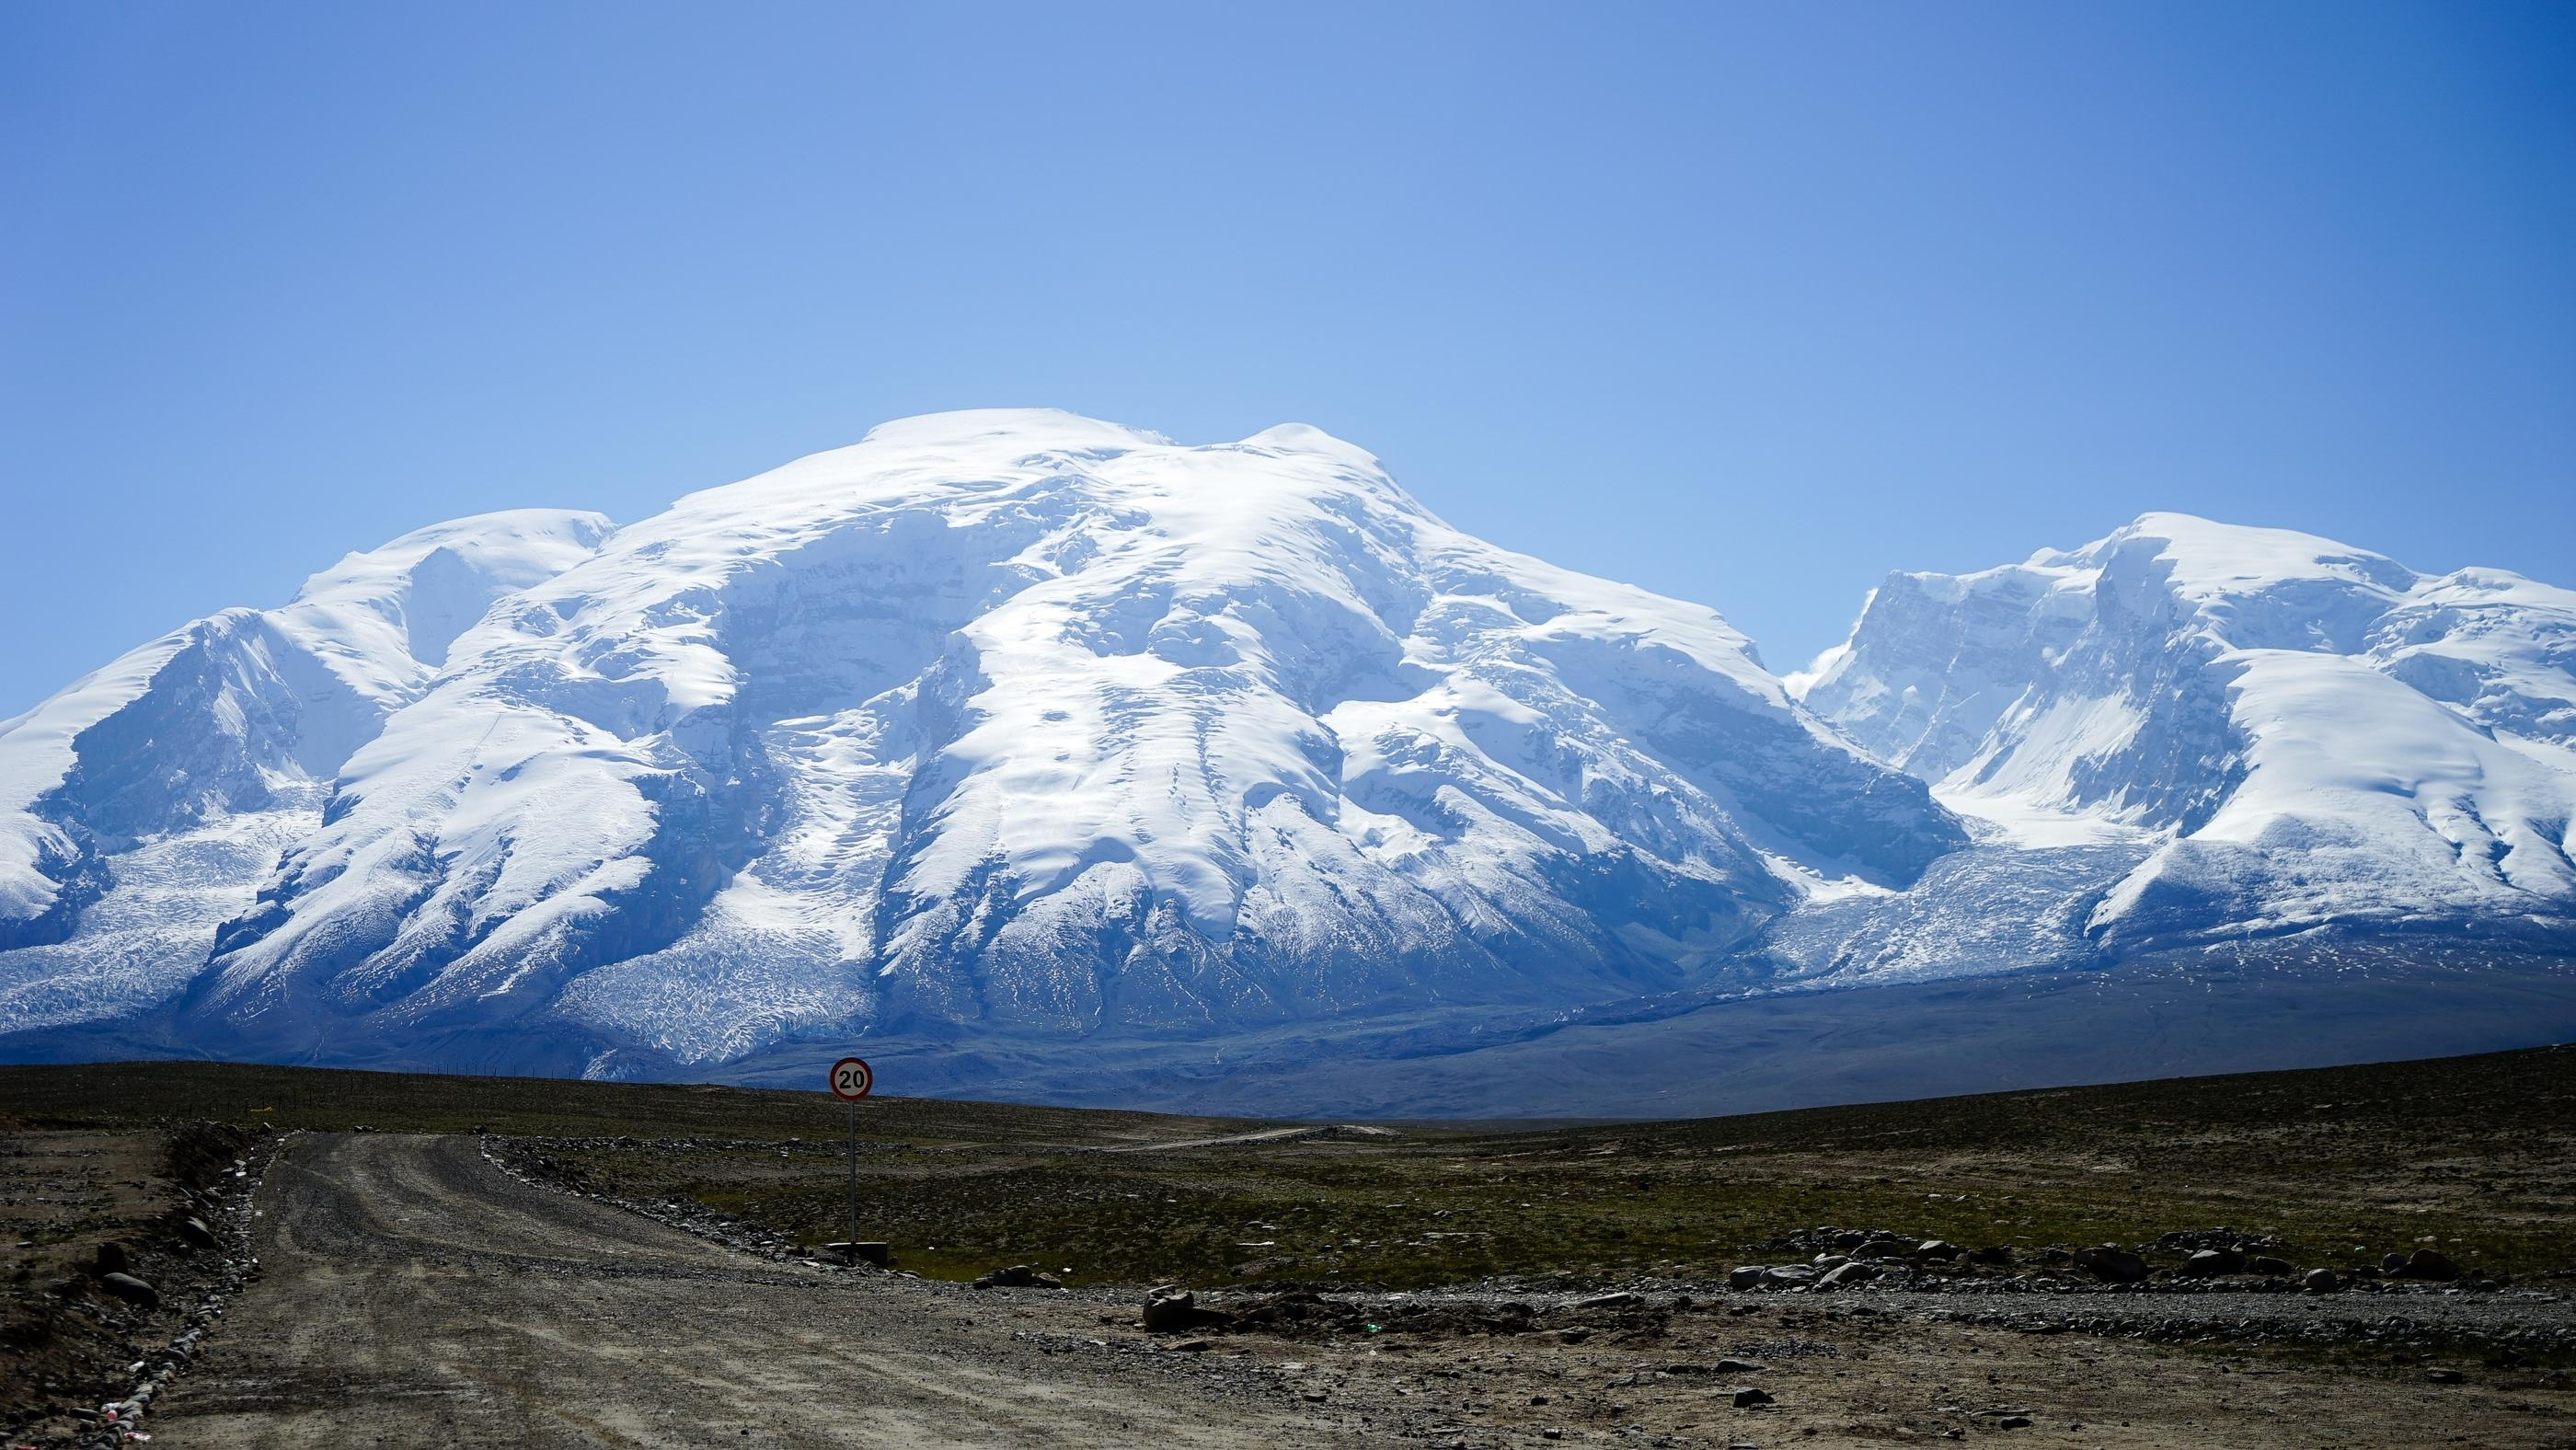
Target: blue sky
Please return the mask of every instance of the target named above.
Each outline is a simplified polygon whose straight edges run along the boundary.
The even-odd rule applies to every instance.
[[[623,520],[915,411],[1054,404],[1205,442],[1307,420],[1373,448],[1430,507],[1496,542],[1718,606],[1783,670],[1834,639],[1885,570],[1977,567],[2088,539],[2151,507],[2316,530],[2435,569],[2485,562],[2576,585],[2576,6],[2465,3],[1179,6],[95,5],[0,6],[0,612],[0,714],[190,616],[275,602],[336,556],[438,518],[517,505],[592,506]]]

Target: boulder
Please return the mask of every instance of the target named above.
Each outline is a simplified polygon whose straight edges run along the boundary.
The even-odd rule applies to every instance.
[[[2337,1292],[2341,1286],[2338,1276],[2330,1269],[2321,1267],[2310,1271],[2304,1277],[2302,1286],[2310,1292],[2323,1293]]]
[[[1142,1312],[1143,1327],[1150,1332],[1163,1333],[1176,1332],[1196,1327],[1199,1322],[1194,1293],[1178,1286],[1166,1285],[1149,1290]]]
[[[1787,1289],[1812,1285],[1819,1277],[1813,1269],[1798,1265],[1784,1265],[1771,1267],[1765,1270],[1760,1281],[1763,1287],[1775,1289]]]
[[[198,1249],[216,1249],[220,1247],[219,1239],[201,1219],[193,1216],[183,1218],[177,1227],[178,1236],[185,1242]]]
[[[1735,1390],[1732,1397],[1732,1404],[1738,1408],[1751,1408],[1767,1405],[1773,1402],[1773,1397],[1761,1389],[1748,1387]]]
[[[2073,1256],[2075,1264],[2106,1282],[2121,1283],[2143,1282],[2148,1276],[2150,1268],[2139,1255],[2114,1245],[2106,1244],[2101,1246],[2076,1250]]]
[[[1911,1256],[1915,1248],[1914,1244],[1890,1238],[1876,1238],[1868,1241],[1852,1251],[1852,1257],[1862,1259],[1906,1258]]]
[[[2461,1270],[2455,1262],[2435,1250],[2418,1248],[2405,1260],[2400,1271],[2403,1277],[2449,1282],[2461,1278]]]
[[[1948,1262],[1956,1259],[1961,1251],[1954,1245],[1942,1240],[1934,1239],[1922,1241],[1911,1252],[1910,1256],[1918,1260]]]
[[[1816,1283],[1819,1288],[1831,1289],[1849,1286],[1855,1287],[1878,1276],[1879,1270],[1869,1264],[1857,1261],[1850,1261],[1841,1264],[1823,1275]]]
[[[2187,1277],[2211,1277],[2239,1273],[2245,1269],[2245,1261],[2242,1255],[2232,1249],[2201,1249],[2190,1254],[2179,1271]]]
[[[108,1272],[99,1277],[100,1286],[114,1296],[146,1308],[158,1307],[159,1299],[158,1291],[148,1282],[122,1272]]]
[[[2402,1276],[2407,1266],[2408,1259],[2406,1255],[2393,1252],[2383,1255],[2378,1267],[2383,1274],[2394,1276]]]
[[[1731,1289],[1746,1290],[1758,1287],[1768,1271],[1764,1265],[1743,1265],[1729,1270],[1728,1284]]]

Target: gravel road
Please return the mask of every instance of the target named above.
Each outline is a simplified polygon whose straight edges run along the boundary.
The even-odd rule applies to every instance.
[[[1321,1324],[1220,1335],[1186,1353],[1136,1329],[1134,1295],[976,1290],[861,1271],[766,1261],[575,1194],[522,1182],[490,1164],[471,1139],[361,1134],[297,1138],[259,1189],[254,1244],[265,1272],[209,1337],[201,1359],[151,1409],[154,1448],[347,1446],[1303,1446],[1404,1443],[1470,1447],[1787,1445],[1852,1448],[2009,1434],[2017,1445],[2083,1448],[2436,1444],[2557,1448],[2573,1443],[2569,1376],[2514,1351],[2558,1354],[2576,1307],[2551,1294],[1952,1293],[1740,1294],[1646,1283],[1636,1299],[1527,1295],[1559,1329],[1510,1335],[1326,1332]],[[2370,1348],[2359,1367],[2263,1351],[2322,1333]]]
[[[1247,1366],[1035,1332],[1019,1310],[971,1292],[880,1275],[764,1263],[597,1203],[525,1185],[492,1168],[467,1138],[318,1134],[293,1145],[262,1187],[255,1243],[267,1277],[222,1323],[202,1360],[156,1407],[152,1427],[162,1446],[688,1446],[1149,1444],[1219,1446],[1348,1444],[1349,1426]]]

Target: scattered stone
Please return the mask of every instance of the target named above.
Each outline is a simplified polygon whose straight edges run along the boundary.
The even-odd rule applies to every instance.
[[[110,1272],[99,1275],[101,1287],[117,1297],[146,1308],[158,1307],[159,1295],[156,1289],[146,1281],[122,1272]]]
[[[1195,1327],[1199,1321],[1194,1292],[1166,1284],[1150,1290],[1142,1311],[1142,1321],[1146,1331],[1158,1333],[1175,1332]]]
[[[2106,1244],[2096,1247],[2075,1250],[2073,1256],[2075,1264],[2107,1282],[2124,1283],[2142,1282],[2148,1277],[2149,1267],[2139,1255],[2114,1245]]]
[[[2461,1270],[2456,1263],[2437,1251],[2420,1247],[2408,1257],[2397,1272],[2404,1277],[2449,1282],[2461,1278]]]
[[[1643,1302],[1642,1296],[1632,1292],[1619,1291],[1600,1294],[1571,1302],[1567,1307],[1575,1311],[1599,1311],[1636,1305]]]
[[[2243,1272],[2246,1266],[2244,1257],[2233,1249],[2202,1249],[2190,1254],[2179,1272],[2190,1277],[2212,1277]]]

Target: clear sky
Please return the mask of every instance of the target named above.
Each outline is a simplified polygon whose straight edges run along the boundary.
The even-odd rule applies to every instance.
[[[1889,568],[1974,568],[2085,541],[2152,507],[2315,530],[2436,570],[2485,562],[2576,585],[2576,5],[2297,3],[1028,6],[11,3],[0,24],[0,715],[193,615],[285,599],[305,573],[426,521],[507,506],[591,506],[624,520],[915,411],[1055,404],[1203,442],[1306,420],[1372,448],[1428,506],[1495,542],[1718,606],[1784,671],[1836,637]]]

